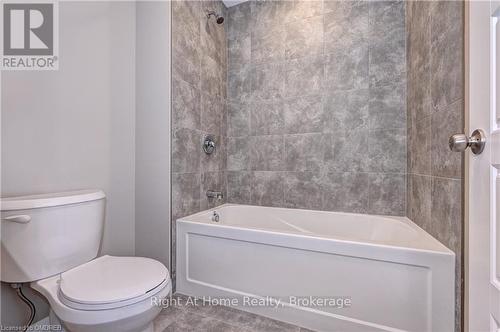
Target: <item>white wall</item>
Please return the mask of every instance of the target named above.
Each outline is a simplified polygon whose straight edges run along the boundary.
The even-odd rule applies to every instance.
[[[5,196],[89,188],[103,188],[108,196],[106,225],[102,249],[104,253],[130,255],[135,253],[135,46],[135,2],[60,2],[60,62],[58,71],[38,72],[2,72],[1,172],[2,180],[1,195]],[[2,284],[2,324],[21,324],[26,314],[24,306],[12,297],[12,291]],[[46,314],[42,300],[36,300],[41,315]]]
[[[170,2],[138,2],[136,9],[136,20],[137,24],[136,39],[136,70],[137,74],[136,81],[136,208],[135,238],[136,255],[151,257],[159,260],[169,267],[170,259],[170,147],[170,13]]]
[[[135,15],[136,6],[134,2],[117,2],[110,5],[110,43],[108,47],[110,54],[109,68],[110,72],[110,129],[109,134],[110,148],[108,152],[109,162],[109,198],[107,202],[107,227],[104,233],[102,252],[123,255],[133,255],[135,251],[135,117],[135,32],[136,28]]]

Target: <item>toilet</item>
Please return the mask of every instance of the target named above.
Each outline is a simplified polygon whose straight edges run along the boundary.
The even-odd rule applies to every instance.
[[[27,283],[46,298],[50,305],[50,325],[60,325],[67,331],[75,332],[124,331],[129,332],[152,331],[152,322],[161,310],[161,305],[171,292],[171,282],[168,269],[160,262],[153,259],[141,257],[126,257],[105,255],[98,257],[104,225],[105,195],[102,190],[84,190],[69,192],[6,198],[1,198],[1,281],[8,283]]]

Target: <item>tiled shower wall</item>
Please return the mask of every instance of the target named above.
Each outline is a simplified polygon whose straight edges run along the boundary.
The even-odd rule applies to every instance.
[[[228,9],[227,26],[228,48],[227,189],[229,202],[259,205],[396,215],[404,215],[406,211],[406,77],[405,2],[328,1],[250,1]]]
[[[197,212],[225,201],[209,201],[204,193],[209,189],[225,191],[225,180],[224,171],[226,167],[224,142],[226,105],[226,72],[227,54],[225,26],[216,24],[214,18],[207,19],[206,10],[215,10],[225,17],[227,8],[219,1],[173,1],[172,6],[172,94],[173,98],[172,117],[172,220]],[[215,135],[218,146],[214,154],[206,155],[202,150],[202,138],[209,133]],[[175,270],[175,221],[172,225],[173,245],[172,269]]]
[[[405,214],[457,254],[457,330],[460,330],[462,234],[462,158],[446,150],[449,134],[463,131],[463,5],[459,2],[443,1],[439,2],[287,1],[248,2],[226,9],[221,2],[173,1],[173,113],[172,174],[173,220],[223,202],[209,202],[204,195],[207,189],[225,190],[229,202],[263,205],[401,215]],[[216,155],[206,156],[200,151],[201,139],[207,133],[215,134],[219,145]],[[214,8],[226,17],[225,25],[217,25],[205,16],[206,8]]]
[[[451,1],[427,2],[408,2],[407,9],[408,97],[408,188],[408,217],[456,253],[456,297],[457,301],[456,322],[456,331],[460,330],[462,274],[462,233],[463,229],[462,200],[462,189],[463,167],[461,154],[450,152],[448,148],[448,137],[455,133],[463,132],[464,78],[464,51],[463,47],[464,17],[464,3]]]

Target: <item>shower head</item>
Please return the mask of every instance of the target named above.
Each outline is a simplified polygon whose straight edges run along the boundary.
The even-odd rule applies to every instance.
[[[209,19],[212,15],[213,16],[216,18],[216,23],[218,24],[222,24],[224,21],[224,17],[219,15],[219,14],[214,11],[209,11],[207,12],[207,16]]]

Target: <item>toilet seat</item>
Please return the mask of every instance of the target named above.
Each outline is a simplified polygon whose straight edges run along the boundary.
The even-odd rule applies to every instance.
[[[131,329],[131,326],[146,326],[162,310],[162,300],[166,298],[171,292],[172,287],[170,279],[168,275],[168,270],[164,267],[167,278],[156,287],[152,289],[142,296],[129,299],[121,302],[98,304],[89,304],[73,302],[69,303],[61,294],[60,283],[61,285],[61,275],[57,275],[33,282],[29,285],[44,296],[49,303],[52,310],[57,317],[69,330],[94,332],[98,331],[102,332],[113,331],[127,331]],[[126,258],[125,262],[131,261],[136,263],[140,263],[148,258],[141,258],[138,260],[129,260],[137,257],[112,257],[114,263],[116,258]],[[101,257],[87,263],[88,264],[101,259]],[[68,303],[75,307],[80,305],[79,309],[69,306]],[[153,279],[148,275],[149,283]],[[135,269],[142,265],[135,264]],[[75,268],[75,270],[84,265],[84,264]],[[121,277],[117,273],[116,278]],[[95,296],[92,300],[96,300]]]
[[[118,257],[105,255],[61,274],[60,278],[58,296],[61,302],[71,308],[79,310],[104,310],[126,306],[143,300],[162,290],[170,280],[168,272],[165,266],[156,260],[140,257]]]
[[[144,300],[150,298],[154,296],[158,293],[165,289],[165,287],[169,286],[169,280],[164,280],[162,283],[149,292],[146,293],[141,296],[136,297],[126,300],[115,302],[110,303],[94,304],[88,304],[76,302],[70,300],[66,298],[62,295],[60,289],[58,292],[58,297],[61,302],[62,303],[70,308],[77,310],[94,311],[113,309],[131,305]]]

